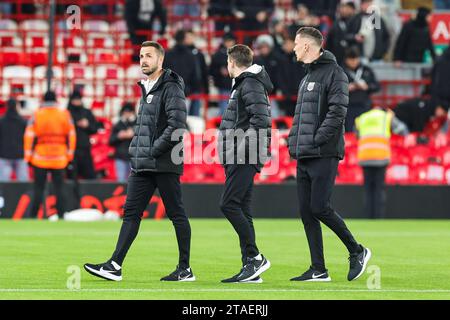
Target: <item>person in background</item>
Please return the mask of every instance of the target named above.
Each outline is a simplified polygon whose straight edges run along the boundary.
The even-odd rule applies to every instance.
[[[431,83],[431,93],[432,99],[437,106],[436,111],[441,114],[448,111],[450,106],[450,92],[449,88],[450,78],[450,47],[448,47],[436,61],[434,65],[432,70]]]
[[[120,111],[120,119],[113,127],[109,142],[111,146],[115,147],[115,151],[114,155],[117,179],[117,181],[122,183],[126,182],[131,170],[129,162],[130,161],[129,152],[129,146],[135,133],[134,128],[136,124],[136,114],[135,109],[132,103],[125,103]]]
[[[227,50],[236,44],[236,39],[232,33],[225,33],[223,37],[223,41],[219,48],[217,52],[212,55],[211,62],[209,72],[213,79],[214,85],[217,87],[219,95],[225,96],[229,96],[230,91],[232,82],[229,76],[227,68]],[[222,115],[226,108],[228,104],[228,98],[224,99],[221,99],[218,104],[220,111],[220,115]]]
[[[284,39],[282,48],[283,52],[283,57],[284,61],[282,64],[284,69],[284,78],[280,85],[281,92],[285,98],[284,100],[280,101],[280,108],[283,113],[287,116],[294,116],[295,108],[295,102],[297,97],[298,87],[302,78],[306,75],[306,71],[302,64],[298,63],[296,56],[293,50],[295,44],[294,40],[296,36],[289,36]]]
[[[185,95],[188,96],[194,92],[198,86],[200,80],[196,71],[196,59],[190,48],[185,45],[186,31],[184,30],[179,30],[175,33],[174,38],[176,43],[174,47],[168,51],[165,55],[164,63],[164,67],[172,70],[178,74],[183,78],[185,86]]]
[[[436,56],[430,33],[429,22],[431,17],[429,8],[421,7],[417,11],[416,18],[405,23],[397,39],[394,52],[394,61],[398,63],[403,62],[423,63],[425,52],[429,51],[433,60],[434,60]]]
[[[19,106],[18,102],[13,97],[7,101],[7,111],[4,117],[0,117],[0,182],[6,182],[11,180],[11,175],[14,170],[17,181],[28,181],[28,166],[24,160],[23,139],[27,123],[19,114],[18,110]]]
[[[374,73],[370,67],[362,63],[358,48],[353,47],[348,50],[345,55],[344,68],[343,68],[349,80],[349,103],[346,117],[345,126],[346,132],[351,132],[354,128],[354,121],[356,117],[370,109],[372,104],[370,95],[380,90],[380,85],[377,80]]]
[[[274,10],[274,0],[235,0],[232,12],[237,20],[237,29],[239,30],[255,32],[263,32],[268,30],[268,26],[270,18]],[[244,42],[249,45],[256,36],[257,35],[253,34],[245,37]]]
[[[24,143],[25,161],[34,167],[34,173],[33,198],[31,206],[31,217],[36,218],[41,204],[43,201],[43,196],[47,179],[47,174],[51,173],[52,180],[56,197],[56,201],[57,215],[50,216],[50,219],[55,220],[62,218],[65,211],[65,199],[63,189],[65,170],[74,157],[76,142],[76,135],[74,125],[68,111],[60,109],[57,102],[55,93],[50,91],[45,94],[43,104],[34,114],[30,120],[26,129],[24,139]]]
[[[377,12],[372,10],[373,0],[361,0],[360,13],[356,14],[349,22],[349,27],[348,25],[350,44],[352,46],[357,45],[364,58],[370,61],[378,61],[383,59],[389,49],[390,43],[390,35],[388,29],[384,20]],[[379,26],[374,24],[379,20]]]
[[[365,200],[365,210],[370,218],[375,219],[384,217],[385,209],[385,179],[386,169],[390,161],[391,154],[390,145],[391,132],[397,134],[406,135],[409,133],[406,125],[395,117],[394,113],[390,110],[385,110],[380,107],[376,107],[371,110],[362,114],[356,119],[355,123],[358,136],[358,151],[357,155],[359,164],[363,168],[364,176]]]
[[[161,0],[126,0],[125,3],[124,17],[126,22],[131,42],[135,45],[139,44],[145,40],[146,36],[136,34],[136,31],[141,30],[153,30],[153,24],[156,18],[158,18],[161,24],[159,32],[162,36],[165,32],[167,21],[167,13],[163,5]]]
[[[90,136],[96,133],[100,127],[93,114],[90,110],[83,107],[82,96],[79,91],[74,91],[69,99],[68,109],[76,126],[77,144],[75,153],[74,174],[83,178],[91,180],[96,178],[91,150]]]
[[[215,19],[214,21],[215,27],[215,31],[222,31],[229,32],[234,29],[234,25],[232,9],[232,1],[214,0],[209,0],[208,8],[207,10],[208,16]]]
[[[195,40],[196,36],[192,30],[187,30],[185,35],[184,44],[186,47],[190,49],[195,58],[195,71],[197,80],[196,87],[192,88],[193,91],[192,94],[209,94],[208,71],[204,54],[195,46]],[[200,116],[201,110],[201,99],[193,99],[190,106],[189,111],[189,115]]]
[[[320,30],[320,18],[317,16],[311,13],[308,5],[302,3],[302,4],[297,5],[295,9],[296,11],[296,18],[292,24],[288,27],[288,30],[289,34],[294,35],[299,28],[305,26],[309,26],[314,27]]]
[[[255,59],[255,64],[259,65],[264,66],[274,86],[273,91],[274,95],[282,86],[282,82],[289,81],[286,77],[284,73],[286,69],[287,60],[281,54],[274,50],[274,41],[272,37],[268,34],[264,34],[257,37],[255,44],[258,53]],[[278,103],[279,102],[272,99],[271,102],[271,116],[276,117],[280,115],[280,111]]]
[[[327,36],[326,49],[333,53],[336,57],[338,64],[342,66],[344,58],[345,52],[349,48],[348,37],[348,28],[349,22],[356,12],[355,4],[352,2],[347,2],[339,5],[339,10],[335,21],[330,31]]]

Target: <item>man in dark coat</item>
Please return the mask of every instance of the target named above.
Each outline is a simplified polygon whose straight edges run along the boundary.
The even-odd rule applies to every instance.
[[[345,52],[349,46],[349,37],[348,30],[349,22],[354,15],[356,11],[355,4],[352,2],[347,2],[339,5],[339,14],[336,18],[331,29],[328,34],[326,44],[326,49],[333,53],[335,56],[338,64],[342,66],[344,58]]]
[[[431,86],[431,92],[432,98],[434,103],[448,112],[450,105],[450,92],[449,88],[450,78],[450,47],[448,47],[436,61],[433,67],[432,73]]]
[[[209,70],[209,74],[212,76],[214,84],[217,88],[220,95],[229,95],[231,87],[231,80],[228,73],[227,66],[227,50],[231,47],[236,44],[236,39],[232,33],[226,33],[223,37],[223,42],[220,46],[216,53],[213,54]],[[222,99],[218,103],[220,111],[220,115],[223,114],[227,106],[228,98]]]
[[[430,10],[421,6],[417,12],[416,18],[409,21],[404,24],[396,42],[394,53],[394,61],[405,62],[422,63],[424,60],[424,55],[427,50],[429,50],[431,57],[435,60],[435,52],[430,33],[429,24],[428,20],[430,16]]]
[[[345,124],[345,128],[346,132],[350,132],[354,131],[355,119],[363,113],[369,111],[372,107],[371,95],[381,89],[380,85],[372,69],[368,66],[361,63],[359,51],[356,47],[348,49],[345,55],[344,70],[349,80],[349,102]]]
[[[23,139],[27,124],[26,120],[21,117],[18,112],[18,107],[19,105],[15,99],[12,98],[7,101],[7,111],[4,117],[0,117],[0,182],[10,181],[12,172],[15,171],[17,181],[28,181],[28,167],[24,159]]]
[[[125,103],[121,109],[119,121],[113,127],[109,142],[110,145],[115,147],[115,151],[114,155],[117,180],[125,183],[130,173],[130,159],[128,151],[129,150],[129,146],[135,133],[134,128],[136,124],[136,118],[135,109],[132,103]]]
[[[172,70],[182,77],[184,81],[185,85],[185,95],[188,96],[194,92],[199,86],[200,80],[199,75],[196,70],[196,59],[190,48],[187,47],[184,42],[186,35],[186,31],[182,30],[178,30],[175,35],[175,39],[176,43],[174,47],[166,53],[164,61],[164,67]]]
[[[363,57],[370,61],[383,59],[389,48],[390,42],[390,35],[388,31],[387,26],[383,18],[375,12],[371,11],[373,0],[361,0],[361,12],[355,15],[349,22],[348,30],[349,34],[348,38],[350,46],[357,45]],[[379,20],[379,25],[376,24]]]
[[[225,283],[253,282],[258,283],[263,282],[259,275],[270,267],[270,263],[259,251],[256,245],[255,234],[250,207],[254,176],[262,167],[268,156],[270,145],[271,117],[268,95],[272,90],[273,86],[267,73],[263,67],[253,63],[253,53],[249,47],[239,44],[228,49],[228,70],[233,83],[229,104],[222,118],[219,136],[218,151],[220,159],[225,169],[226,179],[225,186],[220,203],[221,210],[225,216],[231,223],[239,237],[241,249],[243,267],[239,273],[230,278],[221,281]]]
[[[76,137],[77,141],[74,162],[74,172],[72,173],[85,179],[91,180],[96,178],[96,177],[91,150],[90,136],[96,133],[100,127],[93,114],[90,110],[83,107],[81,93],[78,91],[74,91],[69,99],[68,109],[71,115],[76,128]]]
[[[321,222],[330,228],[341,240],[345,244],[350,255],[350,266],[348,276],[349,282],[361,276],[366,267],[371,255],[370,250],[357,243],[343,220],[330,205],[331,196],[339,160],[344,157],[344,122],[348,100],[348,79],[341,67],[337,65],[334,55],[330,52],[322,50],[323,36],[317,29],[310,27],[302,27],[297,32],[294,50],[298,60],[304,63],[307,69],[307,73],[300,84],[293,125],[288,137],[288,146],[290,155],[297,160],[297,177],[298,195],[300,211],[308,242],[311,256],[311,267],[301,275],[290,280],[297,281],[331,281],[326,268],[323,252],[323,243],[321,227]]]
[[[142,91],[142,97],[139,108],[135,133],[129,148],[132,172],[129,177],[126,202],[124,206],[124,217],[116,248],[110,260],[101,264],[85,264],[85,270],[95,276],[109,280],[122,281],[122,264],[128,251],[138,232],[143,213],[157,188],[162,198],[167,215],[174,226],[178,244],[179,256],[179,261],[175,271],[161,279],[161,281],[195,281],[195,277],[189,265],[190,253],[191,230],[188,218],[184,209],[181,193],[180,176],[183,172],[182,137],[187,126],[186,121],[186,107],[183,80],[179,75],[169,69],[163,69],[164,50],[158,42],[147,41],[142,44],[140,55],[140,63],[142,71],[149,79],[138,83]]]

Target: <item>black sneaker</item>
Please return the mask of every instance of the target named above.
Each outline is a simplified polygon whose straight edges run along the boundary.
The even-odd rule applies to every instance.
[[[245,282],[256,279],[259,276],[265,271],[269,269],[271,265],[269,260],[267,260],[262,254],[261,256],[262,260],[258,260],[254,258],[247,258],[247,262],[241,270],[240,273],[230,278],[220,281],[223,283],[228,283]]]
[[[168,275],[160,279],[162,281],[169,281],[188,282],[192,282],[196,280],[196,279],[191,269],[191,268],[184,269],[177,266],[175,271]]]
[[[349,261],[350,266],[349,269],[348,278],[347,276],[348,281],[350,281],[358,279],[364,272],[371,257],[371,252],[368,248],[364,248],[364,247],[360,245],[360,252],[352,254],[350,254]]]
[[[311,267],[308,270],[301,275],[290,279],[291,281],[295,281],[316,282],[329,282],[332,280],[331,279],[326,270],[322,272],[314,269],[315,268]]]
[[[89,273],[93,275],[107,280],[116,281],[121,281],[122,279],[121,268],[118,264],[113,261],[108,261],[108,262],[100,264],[94,265],[96,264],[88,264],[88,263],[84,265],[84,269]]]

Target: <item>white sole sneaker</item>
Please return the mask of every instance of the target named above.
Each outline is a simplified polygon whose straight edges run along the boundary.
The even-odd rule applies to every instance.
[[[313,279],[305,280],[302,282],[331,282],[331,277],[326,277],[328,278],[321,278]]]
[[[251,280],[245,281],[235,282],[237,283],[252,284],[258,284],[263,283],[263,280],[260,276],[260,278],[256,280]]]
[[[104,279],[114,281],[120,281],[122,280],[122,276],[117,276],[112,274],[105,271],[101,271],[91,268],[87,266],[84,266],[85,270],[95,276],[97,276]]]
[[[192,277],[185,279],[179,280],[178,282],[192,282],[196,281],[196,279],[194,275],[193,277]],[[176,282],[178,281],[174,281]]]
[[[365,271],[369,260],[370,260],[372,253],[371,255],[371,250],[369,248],[365,248],[367,251],[367,253],[364,259],[363,266],[363,267],[360,272],[352,281],[358,279]]]

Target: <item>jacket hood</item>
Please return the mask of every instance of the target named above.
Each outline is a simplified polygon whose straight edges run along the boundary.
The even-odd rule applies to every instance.
[[[333,53],[329,52],[331,51],[321,49],[322,54],[319,57],[319,58],[312,62],[308,64],[303,64],[303,67],[308,71],[312,68],[319,65],[328,64],[337,64],[337,62],[336,58]]]
[[[251,77],[257,80],[262,83],[264,87],[269,94],[272,92],[274,87],[267,72],[264,67],[257,64],[253,64],[238,76],[237,78],[233,79],[233,87],[235,83],[239,82],[248,77]]]
[[[335,58],[334,54],[327,50],[321,50],[322,53],[320,57],[316,60],[311,63],[313,65],[318,64],[322,64],[337,63],[336,56]]]

